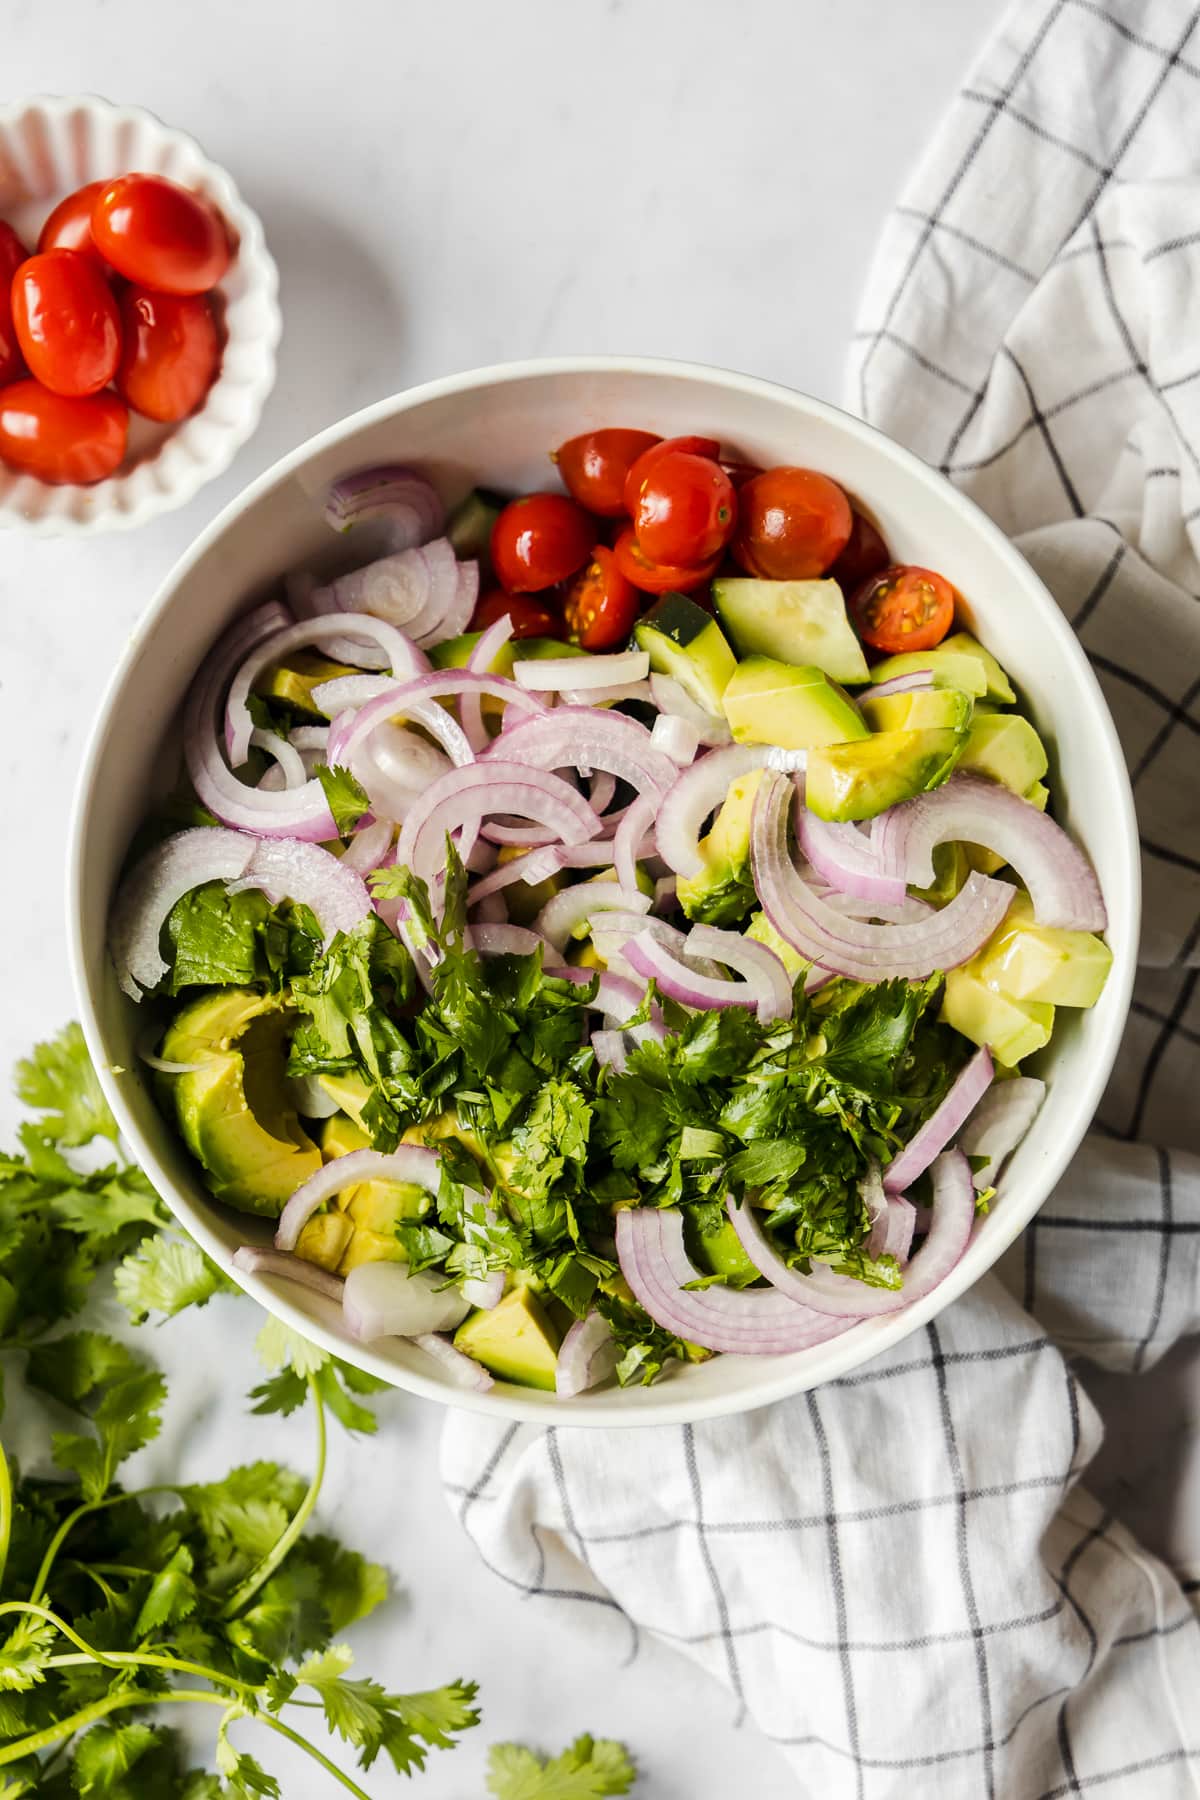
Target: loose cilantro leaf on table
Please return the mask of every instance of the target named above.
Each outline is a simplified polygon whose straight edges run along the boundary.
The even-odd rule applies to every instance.
[[[494,1800],[596,1800],[630,1793],[637,1772],[624,1746],[617,1742],[583,1735],[556,1758],[542,1758],[523,1746],[510,1743],[494,1745],[489,1752],[487,1787]]]

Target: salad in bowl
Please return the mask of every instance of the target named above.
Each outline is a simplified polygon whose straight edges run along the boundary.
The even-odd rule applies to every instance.
[[[1067,1016],[1099,1001],[1110,969],[1105,900],[1088,856],[1054,816],[1060,805],[1043,741],[930,542],[920,564],[896,562],[868,509],[820,468],[738,461],[716,437],[658,435],[638,423],[585,430],[553,447],[540,492],[473,490],[447,514],[435,471],[409,462],[348,469],[314,500],[330,528],[328,547],[254,599],[191,674],[183,720],[184,772],[139,828],[110,913],[107,942],[120,986],[144,1016],[136,1041],[159,1104],[215,1201],[272,1226],[248,1231],[233,1265],[314,1291],[337,1309],[352,1343],[405,1339],[468,1395],[500,1381],[571,1399],[605,1384],[649,1385],[720,1355],[769,1357],[807,1349],[924,1301],[955,1271],[983,1217],[1006,1205],[1006,1167],[1046,1094],[1037,1059]]]

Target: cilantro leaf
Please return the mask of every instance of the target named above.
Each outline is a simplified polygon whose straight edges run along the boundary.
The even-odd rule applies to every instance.
[[[100,1089],[79,1025],[71,1022],[55,1038],[36,1046],[30,1056],[17,1064],[16,1087],[19,1098],[42,1115],[37,1128],[42,1135],[66,1146],[82,1146],[100,1134],[116,1141],[119,1130]]]
[[[585,1734],[558,1757],[544,1760],[523,1746],[510,1743],[495,1745],[489,1750],[487,1787],[496,1800],[599,1800],[603,1797],[628,1794],[636,1778],[636,1769],[623,1745],[611,1740],[597,1740]]]
[[[194,1612],[199,1601],[199,1594],[192,1576],[194,1565],[192,1554],[185,1544],[177,1547],[164,1567],[155,1574],[140,1610],[134,1628],[134,1634],[139,1641],[166,1624],[177,1624]]]
[[[474,1684],[455,1682],[441,1689],[409,1695],[390,1694],[372,1680],[347,1678],[354,1658],[347,1646],[337,1644],[303,1662],[294,1673],[298,1685],[312,1687],[319,1695],[329,1729],[360,1749],[360,1765],[369,1769],[381,1750],[385,1751],[400,1774],[424,1767],[428,1747],[451,1748],[454,1734],[477,1723],[479,1715],[472,1705],[476,1690]]]
[[[160,1235],[148,1239],[141,1247],[118,1264],[114,1276],[115,1293],[134,1324],[140,1324],[155,1310],[169,1317],[192,1305],[203,1306],[217,1293],[235,1293],[241,1291],[189,1237]]]
[[[349,769],[343,766],[317,763],[313,771],[320,782],[340,836],[347,836],[370,807],[370,799],[365,789]]]
[[[36,1347],[29,1359],[27,1375],[29,1382],[90,1419],[95,1435],[55,1433],[50,1443],[56,1463],[79,1476],[85,1499],[94,1503],[104,1497],[121,1462],[156,1436],[160,1428],[159,1410],[166,1395],[164,1378],[117,1341],[94,1332],[77,1332]]]
[[[87,1796],[111,1795],[131,1769],[161,1742],[161,1734],[158,1729],[141,1723],[97,1724],[81,1738],[75,1748],[72,1765],[72,1780],[80,1795]]]
[[[190,986],[249,985],[269,979],[281,970],[287,938],[276,908],[258,888],[230,893],[223,881],[203,883],[178,900],[167,917],[166,928],[173,949],[168,987],[173,996]]]

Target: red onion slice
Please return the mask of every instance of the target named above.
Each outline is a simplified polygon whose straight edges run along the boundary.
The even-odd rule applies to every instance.
[[[470,672],[484,674],[492,673],[498,656],[512,637],[514,628],[511,614],[504,613],[483,631],[468,658],[466,667]],[[459,699],[460,720],[469,743],[477,756],[485,750],[489,742],[489,734],[483,719],[480,695],[474,692],[462,693]]]
[[[380,866],[392,845],[393,826],[390,819],[383,818],[357,831],[341,859],[342,866],[351,868],[360,875],[365,875]]]
[[[514,676],[521,687],[535,691],[560,691],[566,686],[581,693],[641,682],[647,677],[649,669],[649,653],[636,650],[603,655],[522,660],[514,665]]]
[[[423,552],[430,571],[430,590],[425,608],[412,620],[409,630],[415,642],[423,648],[429,648],[451,636],[459,635],[469,619],[478,591],[478,566],[473,564],[474,582],[463,575],[464,565],[460,565],[448,540],[439,539],[424,546]]]
[[[763,1290],[735,1289],[719,1286],[690,1291],[687,1285],[701,1278],[685,1251],[682,1213],[677,1209],[657,1209],[641,1206],[619,1210],[616,1223],[617,1255],[623,1275],[640,1303],[655,1323],[682,1338],[724,1353],[762,1355],[792,1352],[826,1340],[850,1328],[855,1321],[821,1315],[773,1288]]]
[[[525,719],[504,730],[487,755],[545,770],[572,768],[589,775],[595,770],[606,770],[641,792],[649,788],[665,794],[677,777],[677,767],[652,745],[648,729],[628,716],[587,707],[560,707],[535,719]]]
[[[454,769],[434,783],[405,816],[396,858],[428,883],[443,866],[446,832],[477,823],[489,814],[517,814],[534,819],[567,842],[585,842],[595,833],[596,819],[585,799],[558,776],[515,763],[495,761],[486,756],[467,768]]]
[[[576,928],[596,914],[613,911],[642,914],[650,912],[651,900],[635,887],[627,887],[615,882],[584,882],[563,890],[553,896],[540,911],[533,923],[533,929],[549,942],[559,951],[563,951]]]
[[[661,801],[660,795],[654,791],[647,791],[636,798],[628,808],[612,839],[612,852],[613,866],[622,885],[628,889],[636,889],[638,880],[638,862],[647,834],[652,829]]]
[[[662,1020],[661,1010],[655,1003],[652,1007],[650,1021],[628,1028],[622,1022],[629,1019],[640,1007],[646,994],[632,981],[608,971],[598,973],[596,994],[590,1003],[591,1009],[601,1011],[625,1030],[640,1044],[649,1040],[662,1042],[668,1034]],[[590,981],[596,972],[567,965],[553,971],[556,978],[569,980],[581,985]]]
[[[505,1275],[503,1270],[493,1270],[483,1277],[469,1277],[462,1280],[461,1291],[464,1298],[471,1306],[480,1310],[492,1310],[502,1298],[505,1290]]]
[[[975,1217],[975,1194],[967,1160],[957,1149],[943,1152],[932,1164],[933,1204],[929,1233],[904,1272],[902,1289],[879,1289],[814,1262],[810,1275],[788,1267],[770,1244],[750,1205],[728,1203],[729,1217],[748,1256],[762,1274],[785,1294],[820,1312],[844,1319],[896,1312],[932,1291],[956,1265],[967,1247]]]
[[[328,599],[339,612],[368,613],[407,633],[412,623],[428,611],[433,585],[433,569],[424,549],[415,546],[372,561],[333,580],[328,587]]]
[[[780,958],[769,947],[736,932],[703,925],[694,925],[685,940],[686,949],[690,956],[705,958],[730,968],[743,977],[756,997],[757,1014],[760,1022],[766,1023],[793,1016],[792,983]]]
[[[869,836],[850,823],[834,823],[820,819],[801,804],[797,811],[797,840],[799,848],[818,875],[838,891],[860,899],[900,905],[907,898],[905,882],[899,876],[884,873],[880,867],[878,850]]]
[[[243,885],[261,888],[275,904],[285,898],[308,906],[321,925],[327,945],[338,932],[350,932],[372,912],[370,898],[360,875],[330,852],[313,843],[294,840],[260,839],[240,880]]]
[[[860,706],[864,701],[893,695],[919,691],[935,686],[932,668],[909,672],[861,690],[855,697]]]
[[[444,521],[444,509],[435,488],[423,477],[400,465],[382,465],[353,471],[331,484],[324,508],[325,522],[340,534],[374,520],[384,521],[392,548],[400,550],[436,535]]]
[[[906,925],[876,925],[847,918],[821,899],[801,878],[788,855],[788,814],[795,793],[791,781],[768,769],[756,794],[751,831],[751,856],[756,892],[773,927],[809,961],[858,980],[875,981],[889,977],[916,978],[966,962],[996,929],[1016,890],[973,872],[961,891],[944,909],[917,923]]]
[[[904,1193],[955,1137],[992,1083],[995,1068],[989,1050],[985,1047],[978,1050],[964,1067],[940,1105],[905,1147],[883,1171],[884,1189],[890,1193]]]
[[[485,1393],[494,1386],[494,1378],[484,1366],[461,1352],[447,1339],[435,1333],[419,1333],[410,1340],[436,1361],[455,1384],[462,1388]]]
[[[429,1271],[413,1272],[404,1261],[374,1261],[358,1264],[346,1275],[342,1297],[344,1318],[349,1331],[359,1342],[371,1342],[386,1336],[415,1337],[456,1327],[470,1311],[470,1304],[456,1287],[446,1287],[443,1275]]]
[[[499,895],[504,888],[519,882],[535,885],[555,875],[564,865],[560,858],[560,845],[534,849],[497,866],[469,888],[467,898],[468,909],[473,908]]]
[[[563,704],[571,706],[601,706],[614,705],[628,701],[635,701],[648,705],[653,704],[648,681],[639,681],[592,689],[563,687],[558,694]]]
[[[571,1398],[609,1379],[615,1371],[620,1358],[620,1351],[607,1320],[598,1312],[591,1312],[584,1319],[578,1320],[569,1328],[561,1344],[556,1366],[556,1393],[563,1398]]]
[[[516,705],[526,712],[541,715],[547,710],[536,696],[527,694],[514,683],[500,676],[478,674],[463,668],[436,672],[382,690],[361,706],[341,741],[342,757],[352,756],[380,724],[400,716],[416,717],[415,708],[423,703],[473,692]]]
[[[733,745],[701,757],[674,780],[659,810],[657,829],[657,852],[676,875],[693,878],[703,870],[703,858],[697,843],[706,818],[722,804],[732,783],[743,775],[767,765],[768,750],[765,746]]]
[[[318,1293],[341,1304],[344,1284],[341,1277],[305,1259],[291,1253],[248,1244],[238,1247],[232,1258],[233,1267],[248,1274],[277,1276]]]
[[[890,809],[874,822],[872,834],[882,869],[918,886],[931,886],[935,878],[931,854],[939,843],[958,841],[978,844],[994,852],[1010,864],[1029,891],[1038,925],[1097,932],[1107,929],[1107,914],[1097,879],[1087,858],[1066,832],[1038,808],[1001,785],[971,773],[955,773],[943,787]]]
[[[755,1009],[773,1004],[770,984],[759,969],[752,979],[731,981],[716,977],[699,975],[671,954],[655,931],[647,929],[628,939],[622,947],[622,953],[629,964],[647,980],[654,979],[661,991],[694,1010],[721,1009],[733,1006]]]
[[[308,778],[309,772],[299,751],[288,740],[271,730],[256,728],[251,732],[249,741],[250,747],[260,749],[273,758],[275,770],[284,788],[301,788]]]
[[[1018,1076],[994,1083],[976,1106],[959,1137],[958,1146],[969,1158],[988,1158],[984,1167],[973,1172],[973,1184],[978,1191],[995,1185],[1001,1166],[1024,1137],[1040,1108],[1045,1092],[1045,1082],[1032,1077]]]
[[[604,1066],[612,1068],[618,1073],[623,1073],[627,1063],[627,1053],[623,1032],[617,1029],[600,1029],[591,1033],[590,1041],[598,1063]]]
[[[440,1177],[440,1158],[424,1147],[408,1145],[387,1154],[367,1149],[337,1157],[299,1186],[288,1200],[279,1219],[275,1237],[275,1247],[280,1250],[293,1251],[303,1226],[321,1204],[346,1188],[374,1180],[413,1183],[432,1193],[437,1193]]]
[[[155,988],[169,969],[160,952],[160,934],[173,905],[196,887],[212,880],[232,881],[243,877],[257,849],[256,840],[237,832],[214,827],[198,827],[175,834],[146,853],[126,876],[118,891],[110,920],[109,947],[120,987],[130,998],[140,1002],[143,991]]]
[[[724,717],[710,714],[695,701],[675,678],[655,672],[649,676],[649,686],[652,699],[663,714],[684,719],[698,730],[700,744],[710,747],[728,746],[732,740],[731,730]]]
[[[556,970],[562,959],[557,950],[534,930],[503,923],[483,923],[471,926],[471,942],[480,955],[531,955],[540,947],[543,953],[543,967]]]
[[[702,740],[700,729],[690,721],[674,715],[660,714],[652,727],[651,740],[654,747],[660,750],[674,763],[681,768],[690,765],[694,760]]]

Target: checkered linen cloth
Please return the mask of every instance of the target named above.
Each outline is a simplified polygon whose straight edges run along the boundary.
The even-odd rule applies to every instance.
[[[1161,0],[1022,0],[984,54],[885,232],[854,346],[851,403],[942,469],[1015,536],[1083,638],[1117,720],[1137,792],[1147,886],[1142,968],[1124,1050],[1095,1128],[1060,1187],[999,1269],[930,1326],[857,1374],[751,1415],[669,1430],[595,1432],[498,1425],[451,1413],[442,1446],[446,1493],[488,1564],[524,1594],[572,1605],[584,1631],[603,1609],[676,1645],[719,1679],[791,1762],[776,1791],[836,1800],[1054,1800],[1071,1795],[1157,1800],[1200,1794],[1200,1581],[1149,1556],[1085,1489],[1101,1426],[1068,1358],[1084,1355],[1112,1370],[1148,1370],[1175,1339],[1200,1327],[1200,1005],[1200,800],[1200,8]]]

